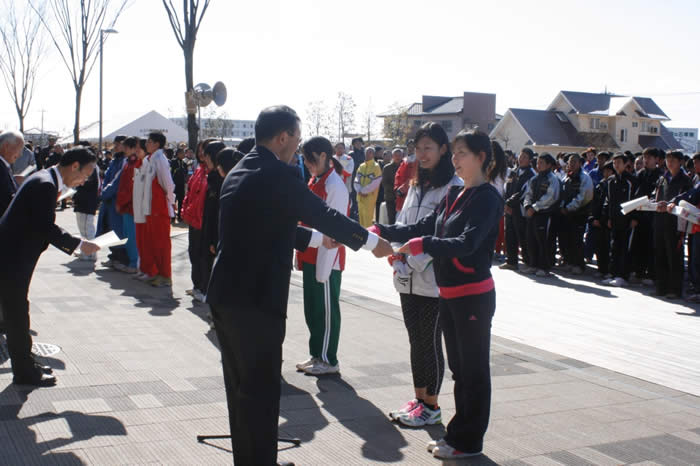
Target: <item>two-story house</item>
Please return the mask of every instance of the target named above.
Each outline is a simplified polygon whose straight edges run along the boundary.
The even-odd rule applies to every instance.
[[[464,92],[462,96],[451,97],[422,95],[422,101],[411,104],[402,109],[410,129],[410,133],[414,134],[424,123],[432,121],[440,124],[446,132],[451,141],[462,129],[478,128],[488,134],[496,125],[501,116],[496,114],[496,94]],[[380,119],[395,116],[395,111],[379,115]]]
[[[567,91],[560,91],[546,110],[516,109],[509,109],[491,133],[491,137],[497,140],[506,148],[516,151],[528,146],[537,152],[579,152],[588,147],[595,147],[601,150],[638,152],[647,147],[656,147],[666,150],[681,148],[680,144],[662,123],[671,120],[652,99],[644,97],[635,97]]]

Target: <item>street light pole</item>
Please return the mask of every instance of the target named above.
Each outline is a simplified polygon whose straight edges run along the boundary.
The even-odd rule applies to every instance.
[[[115,33],[119,33],[114,29],[100,29],[100,47],[99,54],[100,58],[99,75],[99,142],[98,146],[99,150],[98,155],[101,156],[103,148],[103,48],[104,34]]]

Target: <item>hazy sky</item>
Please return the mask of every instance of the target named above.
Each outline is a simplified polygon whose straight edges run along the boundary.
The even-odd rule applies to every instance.
[[[561,89],[594,92],[608,90],[619,94],[651,96],[673,120],[669,125],[700,127],[700,68],[698,26],[700,3],[696,0],[649,1],[645,0],[529,1],[500,0],[496,2],[389,0],[320,1],[314,0],[264,0],[248,1],[212,0],[200,31],[195,51],[195,82],[223,81],[228,86],[228,101],[223,108],[231,118],[254,119],[262,107],[283,102],[295,108],[303,117],[309,101],[324,100],[332,107],[339,90],[353,95],[360,116],[370,104],[377,114],[394,104],[419,101],[422,94],[459,95],[464,91],[497,93],[497,112],[502,113],[511,107],[544,109]],[[123,123],[154,109],[169,117],[184,114],[184,62],[160,0],[135,0],[115,26],[120,32],[105,43],[104,120]],[[44,128],[67,134],[73,127],[74,91],[67,71],[51,46],[48,51],[25,127],[40,127],[42,109],[46,110]],[[98,118],[98,70],[95,66],[84,95],[81,122],[84,126]],[[17,127],[16,114],[7,93],[0,87],[0,128]]]

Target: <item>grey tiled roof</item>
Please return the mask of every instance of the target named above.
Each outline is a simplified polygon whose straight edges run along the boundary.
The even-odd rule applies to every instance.
[[[591,113],[605,111],[609,110],[611,94],[603,94],[568,91],[561,91],[561,92],[575,109],[579,113]]]
[[[669,118],[651,98],[641,97],[634,97],[635,101],[640,105],[647,116],[651,116],[652,118],[661,116],[667,118]]]
[[[523,109],[510,109],[513,115],[519,122],[531,138],[532,143],[536,145],[553,145],[579,147],[587,147],[591,146],[609,148],[614,148],[618,147],[614,140],[608,133],[578,132],[574,126],[568,121],[562,121],[556,116],[556,112],[550,111]]]
[[[424,115],[447,114],[456,114],[462,112],[463,108],[463,97],[454,97],[446,102],[435,107],[424,111]]]

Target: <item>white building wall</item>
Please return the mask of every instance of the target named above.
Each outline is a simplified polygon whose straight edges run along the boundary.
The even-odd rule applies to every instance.
[[[490,137],[500,143],[504,150],[509,149],[516,153],[526,146],[529,138],[519,123],[515,119],[510,111],[507,111],[502,120],[491,133]]]
[[[667,128],[679,142],[683,148],[683,151],[688,154],[692,154],[699,150],[700,150],[700,141],[698,141],[699,134],[698,128]]]

